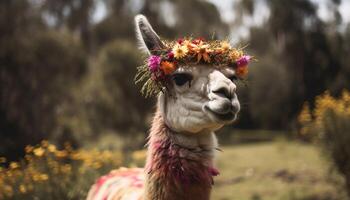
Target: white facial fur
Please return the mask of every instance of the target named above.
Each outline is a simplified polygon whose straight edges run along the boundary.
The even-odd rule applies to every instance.
[[[236,118],[237,113],[239,112],[240,106],[237,97],[235,93],[236,89],[236,85],[227,77],[234,76],[234,71],[228,68],[224,69],[218,69],[210,65],[206,66],[198,66],[182,67],[178,68],[174,74],[190,74],[193,78],[192,80],[181,86],[177,86],[173,80],[168,92],[159,96],[159,104],[165,120],[168,126],[175,131],[182,132],[196,133],[204,131],[213,131],[219,129],[224,125],[233,122]]]
[[[196,133],[206,131],[214,131],[220,128],[224,125],[234,121],[240,109],[240,105],[235,92],[237,86],[227,77],[232,77],[235,73],[232,68],[221,68],[219,69],[209,65],[180,67],[173,73],[172,78],[175,78],[176,74],[189,74],[193,79],[181,86],[177,85],[174,80],[170,81],[169,90],[159,95],[158,102],[166,123],[169,127],[175,131],[180,132]],[[136,15],[135,20],[137,37],[141,47],[147,54],[157,53],[157,49],[162,49],[164,45],[159,38],[145,17],[141,15]]]

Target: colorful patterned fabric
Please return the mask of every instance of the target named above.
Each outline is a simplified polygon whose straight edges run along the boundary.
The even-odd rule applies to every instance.
[[[143,200],[144,178],[144,169],[140,168],[120,168],[120,169],[112,171],[108,174],[99,178],[90,190],[88,195],[87,200]]]

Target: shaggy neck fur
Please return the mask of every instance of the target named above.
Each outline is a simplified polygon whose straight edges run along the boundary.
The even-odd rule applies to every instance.
[[[189,199],[194,200],[208,200],[210,196],[211,187],[213,183],[213,176],[218,175],[218,171],[213,166],[213,159],[215,151],[217,148],[217,142],[213,132],[206,132],[193,134],[183,133],[178,133],[174,132],[167,127],[160,112],[157,111],[154,117],[150,133],[148,144],[148,155],[146,165],[146,177],[145,200],[176,200],[180,199],[185,200]]]

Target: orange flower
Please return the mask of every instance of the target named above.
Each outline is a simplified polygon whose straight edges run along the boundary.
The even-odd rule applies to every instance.
[[[209,52],[210,54],[211,50],[209,50],[209,45],[205,44],[203,44],[203,42],[198,43],[200,44],[193,44],[192,42],[191,46],[191,50],[197,54],[197,62],[198,62],[203,58],[205,62],[210,62]]]
[[[235,71],[237,76],[241,78],[246,76],[248,73],[248,67],[246,64],[245,66],[241,66],[237,67]]]
[[[161,69],[164,73],[166,75],[170,74],[176,70],[175,64],[171,62],[165,61],[164,60],[161,64],[160,69],[161,67]]]

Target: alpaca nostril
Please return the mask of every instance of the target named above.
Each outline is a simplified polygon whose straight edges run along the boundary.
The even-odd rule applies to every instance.
[[[230,99],[232,98],[232,96],[228,89],[229,88],[223,87],[222,87],[212,92],[220,96]]]

